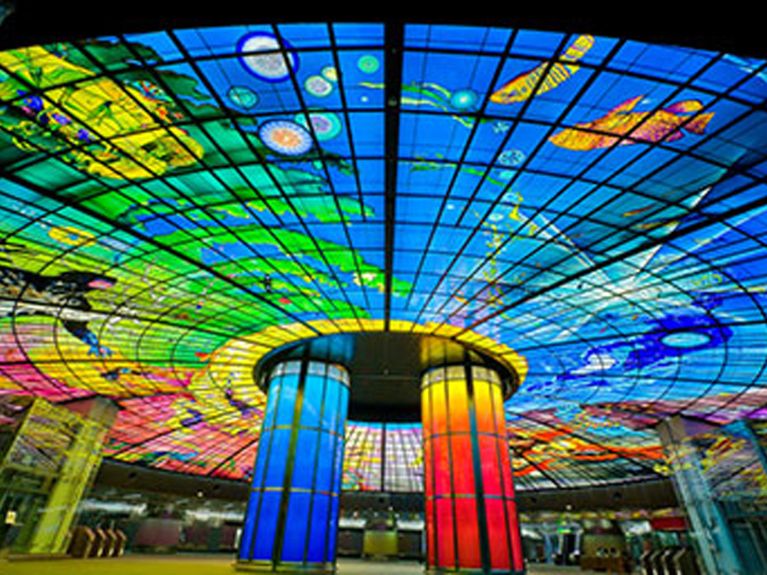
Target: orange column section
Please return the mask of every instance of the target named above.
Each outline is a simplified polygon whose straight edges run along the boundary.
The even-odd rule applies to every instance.
[[[427,561],[431,571],[482,571],[486,573],[525,573],[514,494],[503,406],[503,392],[500,379],[494,371],[480,366],[458,365],[430,370],[422,379],[422,415],[424,434],[424,460],[426,507]]]

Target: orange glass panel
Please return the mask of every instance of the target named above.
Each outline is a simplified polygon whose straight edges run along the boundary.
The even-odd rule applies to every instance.
[[[490,394],[492,398],[492,408],[495,417],[496,433],[505,433],[505,412],[503,404],[503,400],[500,385],[490,385]]]
[[[432,433],[447,433],[447,417],[445,393],[445,383],[441,382],[430,386],[431,395],[432,419]]]
[[[474,381],[474,396],[475,410],[477,425],[477,429],[480,433],[484,432],[495,433],[495,426],[492,401],[491,402],[490,384],[484,381]]]
[[[465,380],[458,381],[454,380],[449,382],[448,388],[450,427],[450,432],[469,432],[469,411],[467,390]]]
[[[433,432],[432,428],[433,422],[431,411],[432,400],[431,395],[431,388],[427,387],[422,391],[421,398],[421,413],[423,429],[423,433],[425,437],[431,435]]]

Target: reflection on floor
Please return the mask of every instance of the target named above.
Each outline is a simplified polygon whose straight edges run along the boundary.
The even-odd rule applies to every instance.
[[[6,562],[0,559],[0,572],[6,575],[233,575],[232,559],[228,557],[203,555],[185,555],[161,556],[131,555],[119,559],[93,560],[69,560]],[[423,565],[409,561],[383,562],[343,559],[338,562],[338,575],[422,575]],[[571,574],[588,575],[592,573],[575,568],[569,568],[542,566],[533,566],[528,571],[529,575],[560,575]]]

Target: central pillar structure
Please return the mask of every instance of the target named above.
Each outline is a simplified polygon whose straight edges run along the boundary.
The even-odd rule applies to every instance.
[[[411,331],[365,331],[329,334],[297,341],[266,354],[253,368],[254,382],[267,392],[267,402],[253,476],[253,484],[241,539],[237,568],[282,573],[329,573],[334,571],[346,418],[370,422],[423,422],[428,566],[430,573],[472,573],[488,575],[519,575],[525,572],[513,485],[503,403],[521,384],[517,367],[525,363],[511,349],[495,346],[492,355],[469,344],[441,336]]]
[[[424,448],[424,467],[428,572],[436,573],[524,574],[523,552],[517,515],[503,405],[504,390],[500,376],[492,369],[465,362],[432,369],[423,374],[421,389]]]
[[[346,369],[337,364],[313,360],[306,355],[300,359],[285,361],[274,366],[266,379],[268,397],[253,476],[252,485],[238,556],[237,569],[270,572],[330,573],[335,571],[336,543],[344,443],[344,433],[349,397],[349,377]]]

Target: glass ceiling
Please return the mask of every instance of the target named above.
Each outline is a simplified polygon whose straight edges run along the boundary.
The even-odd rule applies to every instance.
[[[765,305],[767,241],[767,69],[760,59],[588,35],[443,25],[328,24],[320,23],[176,30],[13,49],[0,53],[0,394],[28,394],[59,402],[100,394],[116,399],[122,409],[106,450],[113,459],[169,470],[237,479],[247,478],[253,465],[264,398],[251,382],[252,357],[295,332],[312,334],[371,329],[449,330],[456,338],[479,337],[508,346],[526,358],[529,370],[524,384],[506,407],[516,479],[522,489],[567,487],[644,479],[667,473],[653,423],[678,412],[721,425],[740,419],[767,420]],[[350,424],[346,488],[418,490],[421,482],[418,426]]]

